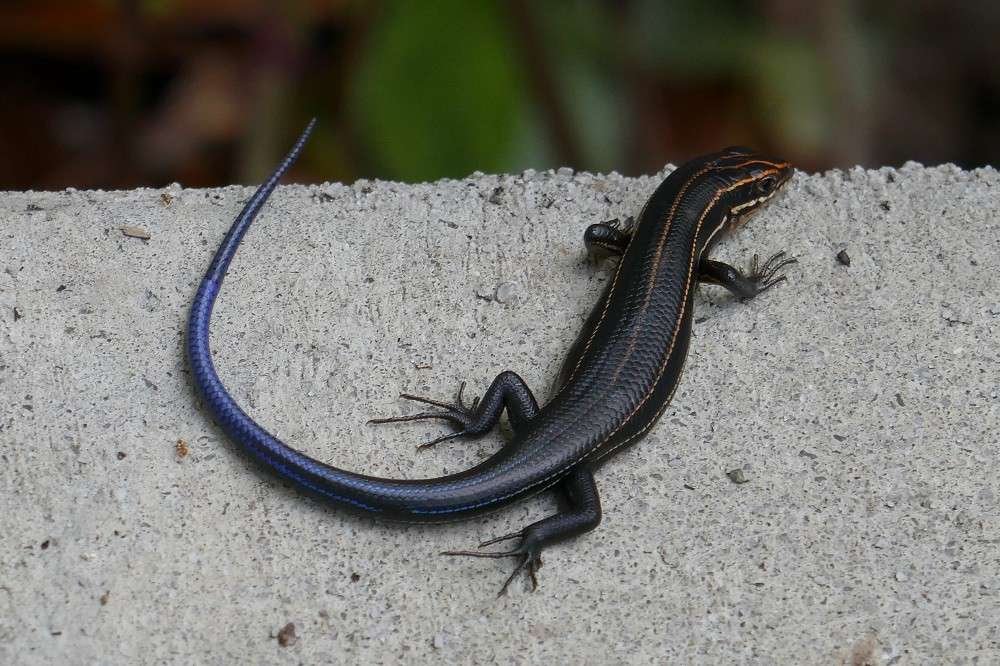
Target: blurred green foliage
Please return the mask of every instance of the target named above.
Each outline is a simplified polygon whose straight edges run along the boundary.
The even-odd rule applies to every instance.
[[[835,71],[828,66],[813,37],[770,28],[764,15],[744,2],[725,0],[709,4],[698,0],[639,0],[626,6],[582,0],[520,4],[538,39],[533,43],[509,2],[442,0],[434,3],[386,2],[374,20],[358,62],[350,107],[363,147],[375,172],[392,178],[415,180],[460,176],[473,171],[507,171],[572,162],[580,169],[633,171],[626,149],[630,142],[646,143],[628,124],[635,121],[635,106],[665,81],[671,82],[655,101],[664,106],[663,118],[651,118],[648,132],[667,144],[701,146],[698,137],[687,143],[669,135],[679,130],[676,110],[692,104],[685,96],[706,83],[733,91],[723,108],[708,106],[692,113],[717,116],[717,124],[693,132],[719,130],[736,135],[713,138],[705,147],[736,141],[793,144],[803,153],[821,153],[836,137]],[[560,108],[542,105],[530,79],[543,75],[539,85],[550,87]],[[860,81],[870,81],[871,60],[861,57],[851,73]],[[872,92],[855,81],[852,94],[863,99]],[[566,135],[565,146],[553,145],[560,128]],[[659,163],[660,155],[638,167]]]
[[[0,187],[124,187],[180,181],[194,186],[260,180],[310,115],[321,121],[295,177],[302,179],[388,178],[408,181],[567,166],[582,170],[648,173],[727,144],[745,144],[789,158],[801,168],[953,161],[966,166],[996,162],[1000,156],[1000,41],[1000,3],[826,0],[822,2],[721,0],[548,0],[340,0],[201,2],[197,0],[42,0],[0,5],[0,95],[15,103],[0,105]]]
[[[416,180],[465,174],[474,171],[502,171],[510,165],[515,155],[515,146],[527,123],[528,95],[509,32],[495,3],[460,0],[439,0],[432,3],[388,2],[370,34],[359,66],[354,75],[353,118],[377,168],[397,179]]]

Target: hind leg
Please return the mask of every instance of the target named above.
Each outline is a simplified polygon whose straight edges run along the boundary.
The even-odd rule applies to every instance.
[[[477,438],[489,432],[498,422],[502,413],[506,410],[512,427],[515,433],[539,412],[537,402],[528,386],[517,374],[511,371],[505,371],[496,377],[481,399],[476,397],[469,406],[462,400],[465,383],[461,384],[455,401],[448,402],[402,393],[401,398],[437,407],[437,409],[404,416],[371,419],[368,423],[379,424],[434,419],[448,421],[456,430],[421,445],[417,448],[427,448],[442,442],[458,438]]]
[[[509,585],[517,574],[523,571],[527,573],[532,583],[532,592],[537,588],[537,571],[542,566],[541,553],[544,548],[554,543],[592,530],[600,524],[602,514],[599,496],[592,472],[585,466],[578,466],[560,484],[560,489],[564,491],[569,504],[567,509],[536,522],[519,531],[483,542],[478,546],[482,548],[503,541],[514,539],[520,540],[516,547],[507,551],[493,552],[471,551],[447,551],[441,554],[487,558],[498,558],[513,557],[518,559],[518,564],[502,586],[498,596],[505,594]]]

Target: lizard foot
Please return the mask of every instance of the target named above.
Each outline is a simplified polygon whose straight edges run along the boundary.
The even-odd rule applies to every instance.
[[[541,544],[530,536],[526,529],[483,542],[477,547],[482,548],[503,541],[518,538],[522,540],[516,548],[505,551],[495,552],[487,552],[471,550],[443,551],[441,555],[456,556],[463,556],[498,559],[508,557],[519,558],[519,563],[504,583],[497,596],[504,596],[512,580],[522,571],[527,573],[532,583],[531,592],[535,591],[538,587],[537,572],[543,563],[541,557]]]
[[[750,270],[747,277],[755,286],[755,295],[759,295],[787,279],[786,275],[778,272],[786,266],[797,263],[797,259],[792,257],[785,258],[786,252],[780,251],[770,257],[761,265],[757,254],[753,255]]]
[[[471,405],[466,405],[463,398],[463,394],[466,383],[464,381],[460,384],[455,401],[451,403],[405,393],[400,394],[400,398],[438,407],[440,410],[419,412],[415,414],[392,417],[369,419],[368,424],[380,424],[433,419],[446,420],[456,427],[455,432],[441,436],[423,444],[418,445],[418,450],[428,448],[442,442],[474,434],[475,410],[479,403],[479,396],[473,399]]]

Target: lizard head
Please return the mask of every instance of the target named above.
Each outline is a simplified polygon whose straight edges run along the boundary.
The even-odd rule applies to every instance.
[[[722,181],[722,204],[728,211],[726,227],[731,230],[737,228],[746,222],[749,216],[777,194],[793,174],[793,169],[787,161],[764,156],[750,149],[741,147],[731,147],[722,151],[716,160],[714,172]]]

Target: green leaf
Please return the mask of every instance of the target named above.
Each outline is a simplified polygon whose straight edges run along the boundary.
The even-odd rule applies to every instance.
[[[508,166],[516,148],[516,139],[524,126],[527,95],[507,26],[495,2],[443,0],[434,2],[390,2],[370,34],[354,84],[351,108],[360,137],[376,168],[388,176],[408,181],[462,176],[476,170],[501,171]]]

